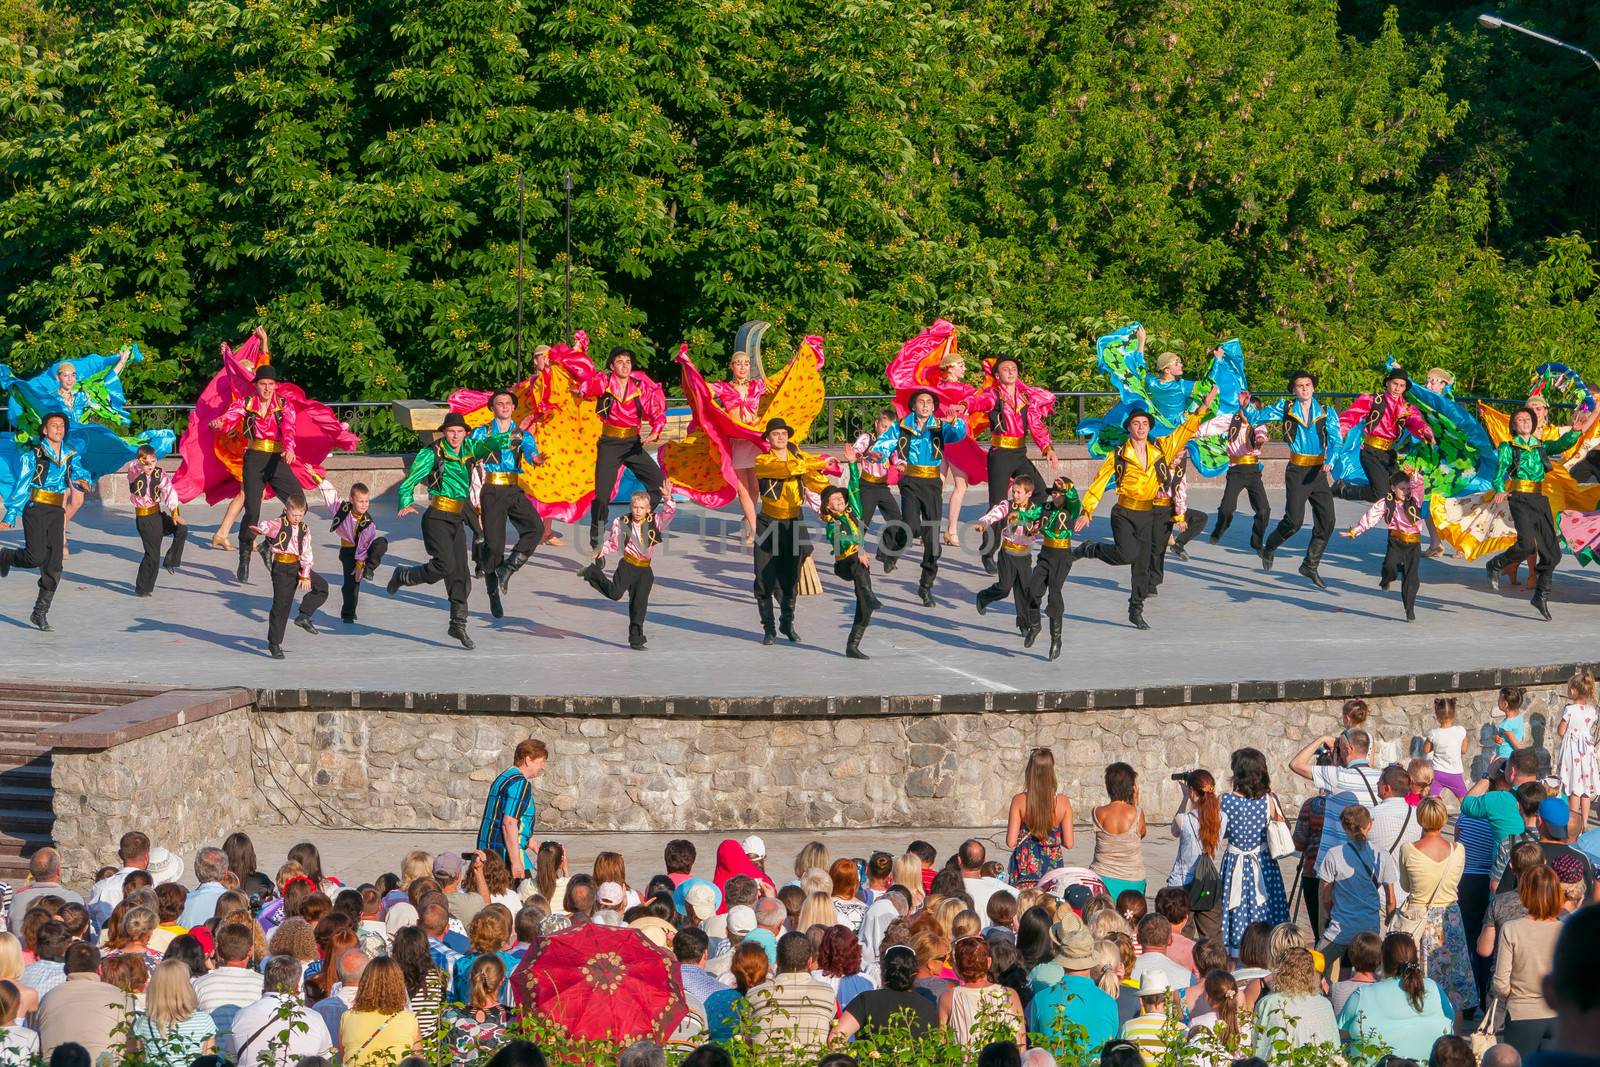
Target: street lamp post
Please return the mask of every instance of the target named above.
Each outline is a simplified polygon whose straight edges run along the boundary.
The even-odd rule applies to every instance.
[[[1582,48],[1503,19],[1490,13],[1479,14],[1477,21],[1486,28],[1495,29],[1509,29],[1541,41],[1582,55],[1600,71],[1600,58]]]

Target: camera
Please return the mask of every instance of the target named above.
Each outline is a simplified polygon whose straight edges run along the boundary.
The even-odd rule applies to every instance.
[[[1188,779],[1191,772],[1187,771],[1181,771],[1170,774],[1170,779],[1175,782],[1187,784]]]
[[[1333,748],[1326,744],[1322,744],[1316,749],[1314,754],[1316,766],[1330,766],[1334,764],[1335,758],[1335,753]]]

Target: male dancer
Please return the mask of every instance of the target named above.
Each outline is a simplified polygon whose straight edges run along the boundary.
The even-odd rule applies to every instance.
[[[596,400],[596,412],[602,423],[595,464],[595,493],[591,508],[590,548],[598,547],[620,466],[632,471],[650,495],[653,509],[663,500],[664,475],[655,459],[646,452],[640,431],[649,426],[649,443],[658,443],[665,426],[665,399],[661,387],[646,375],[634,369],[634,353],[620,346],[610,352],[607,373],[595,373],[573,389],[576,396]]]
[[[367,485],[358,482],[352,485],[349,500],[340,501],[337,492],[325,481],[326,502],[333,520],[331,530],[339,536],[341,545],[339,556],[343,573],[341,623],[350,624],[357,622],[357,608],[361,583],[376,572],[388,548],[387,539],[380,535],[370,513],[370,492]]]
[[[281,519],[270,519],[246,529],[263,537],[270,555],[270,571],[273,593],[268,632],[268,652],[273,659],[285,659],[282,643],[286,630],[289,612],[297,589],[304,594],[295,624],[313,636],[319,633],[312,621],[314,614],[329,597],[328,583],[313,571],[313,547],[305,518],[307,507],[306,499],[298,492],[284,499],[284,512]]]
[[[1149,596],[1156,596],[1159,585],[1164,581],[1164,565],[1169,545],[1181,560],[1188,561],[1186,545],[1203,531],[1207,520],[1206,513],[1188,507],[1187,487],[1188,453],[1186,449],[1175,455],[1170,467],[1166,484],[1154,502]]]
[[[1337,494],[1343,498],[1377,501],[1383,498],[1391,481],[1399,472],[1396,445],[1403,430],[1428,443],[1434,443],[1434,434],[1419,410],[1404,399],[1411,382],[1402,369],[1394,367],[1385,375],[1382,395],[1362,394],[1339,417],[1341,429],[1347,433],[1360,423],[1363,435],[1359,461],[1368,481],[1366,488],[1343,485],[1337,487]]]
[[[1231,524],[1241,491],[1246,494],[1254,514],[1249,544],[1258,555],[1264,548],[1267,529],[1270,519],[1270,502],[1264,486],[1260,462],[1260,451],[1267,438],[1266,429],[1251,424],[1249,416],[1250,393],[1240,392],[1238,409],[1230,414],[1219,414],[1201,426],[1198,436],[1223,435],[1229,462],[1222,497],[1209,541],[1216,545]]]
[[[1155,501],[1167,485],[1174,459],[1187,445],[1202,421],[1202,413],[1215,399],[1218,390],[1212,387],[1202,405],[1169,434],[1156,441],[1148,437],[1154,420],[1143,408],[1132,411],[1124,423],[1129,438],[1104,460],[1082,503],[1082,512],[1074,524],[1074,532],[1080,532],[1088,525],[1098,504],[1114,477],[1118,499],[1111,516],[1114,543],[1108,546],[1100,543],[1079,544],[1073,551],[1074,558],[1095,558],[1112,566],[1128,566],[1132,569],[1128,619],[1137,629],[1149,629],[1141,610],[1149,591]]]
[[[1042,544],[1033,573],[1031,596],[1036,609],[1043,600],[1050,627],[1050,661],[1060,658],[1064,610],[1063,585],[1073,563],[1073,527],[1081,512],[1081,500],[1071,480],[1063,476],[1057,478],[1042,501],[1039,533]]]
[[[763,644],[772,645],[779,630],[791,643],[799,640],[794,624],[798,576],[805,554],[810,551],[801,510],[809,494],[817,494],[828,485],[826,474],[837,472],[837,463],[830,458],[807,455],[788,443],[793,429],[781,417],[767,421],[763,434],[770,450],[755,459],[760,501],[754,547],[754,591],[763,628]],[[774,621],[773,597],[779,597],[779,617]]]
[[[187,527],[180,513],[180,505],[175,488],[158,463],[156,450],[148,445],[139,445],[135,459],[126,467],[131,502],[135,509],[137,530],[145,550],[136,576],[135,591],[139,597],[153,596],[161,554],[161,542],[166,535],[173,539],[165,558],[165,566],[169,573],[175,573],[180,565],[187,536]]]
[[[1272,571],[1276,551],[1302,527],[1308,501],[1313,515],[1313,527],[1307,552],[1298,572],[1319,588],[1326,588],[1318,570],[1323,553],[1334,530],[1335,516],[1328,464],[1330,442],[1329,425],[1337,414],[1314,397],[1318,379],[1308,371],[1291,373],[1288,384],[1293,397],[1262,408],[1240,406],[1253,426],[1280,421],[1291,453],[1285,470],[1286,503],[1283,518],[1259,553],[1264,571]]]
[[[63,444],[69,423],[62,412],[51,412],[42,419],[41,439],[22,451],[26,476],[16,481],[0,529],[13,529],[20,520],[25,534],[24,547],[0,549],[0,579],[6,576],[12,567],[40,569],[37,598],[29,620],[40,631],[51,632],[47,617],[62,572],[65,520],[64,504],[68,493],[74,488],[86,492],[90,486],[89,476],[77,451]]]
[[[991,510],[1008,498],[1008,486],[1012,478],[1025,473],[1031,478],[1036,488],[1045,484],[1037,468],[1027,457],[1026,447],[1029,436],[1043,453],[1051,481],[1060,473],[1050,433],[1045,421],[1054,409],[1055,397],[1051,392],[1031,387],[1020,381],[1018,360],[1008,355],[995,359],[991,372],[995,380],[993,385],[978,391],[964,402],[968,414],[990,412],[990,444],[987,455],[987,477],[988,503]],[[981,550],[986,573],[996,574],[996,555],[1002,538],[998,527],[991,526],[986,530]]]
[[[415,488],[426,479],[430,501],[422,520],[423,543],[430,559],[425,566],[393,568],[386,591],[394,596],[401,587],[445,581],[450,608],[450,621],[447,633],[469,651],[476,646],[466,629],[470,583],[468,554],[462,515],[468,507],[472,464],[510,446],[509,435],[500,435],[469,442],[466,422],[459,413],[450,412],[442,423],[442,438],[417,453],[399,489],[400,517],[416,513],[413,504]]]
[[[900,523],[902,518],[899,504],[891,492],[888,482],[888,462],[871,450],[874,442],[892,427],[895,420],[893,409],[882,409],[875,417],[872,430],[857,437],[852,446],[846,446],[844,454],[846,462],[856,466],[859,477],[857,495],[859,524],[863,533],[869,528],[876,512],[881,511],[888,523]]]
[[[1509,501],[1510,515],[1518,537],[1515,544],[1486,563],[1486,572],[1491,589],[1499,590],[1500,574],[1536,553],[1536,587],[1531,603],[1547,622],[1552,618],[1547,601],[1561,552],[1548,499],[1542,492],[1550,456],[1558,456],[1574,447],[1596,416],[1595,409],[1577,413],[1571,430],[1545,442],[1536,437],[1537,417],[1527,406],[1513,414],[1511,421],[1512,437],[1498,447],[1498,464],[1492,486],[1496,502]]]
[[[663,535],[675,514],[677,505],[668,495],[653,513],[650,494],[640,491],[631,496],[629,514],[613,520],[606,541],[595,553],[592,563],[579,571],[579,576],[609,600],[620,600],[625,593],[629,598],[629,648],[643,651],[647,645],[643,627],[647,615],[649,595],[653,587],[652,561],[654,552],[662,543]],[[603,568],[605,557],[620,549],[623,555],[613,575],[606,577]]]
[[[997,582],[977,592],[976,601],[978,614],[985,614],[989,605],[1011,594],[1014,600],[1018,627],[1024,637],[1024,647],[1032,647],[1041,630],[1038,618],[1038,604],[1033,595],[1032,547],[1039,528],[1042,510],[1032,499],[1035,486],[1031,475],[1019,473],[1010,481],[1008,499],[1000,502],[983,515],[974,526],[975,530],[986,537],[994,526],[1000,525],[1002,554],[999,559]]]
[[[249,581],[251,555],[265,487],[270,486],[279,501],[303,492],[294,474],[296,418],[294,408],[277,396],[278,372],[274,366],[267,364],[256,369],[252,396],[235,400],[225,413],[210,423],[211,428],[231,433],[242,429],[248,445],[242,462],[243,510],[241,525],[237,579],[241,584]]]
[[[859,647],[873,612],[882,606],[872,589],[870,573],[871,556],[863,549],[864,525],[858,513],[851,493],[842,487],[830,486],[822,491],[820,511],[825,524],[826,535],[833,548],[835,558],[834,569],[836,576],[852,584],[855,600],[855,609],[845,651],[847,658],[862,659],[870,658]]]
[[[481,442],[492,436],[508,437],[510,444],[494,453],[481,464],[483,479],[479,502],[485,549],[485,581],[493,617],[503,617],[501,594],[508,586],[510,577],[525,564],[542,541],[544,530],[543,520],[519,485],[518,478],[523,460],[535,466],[544,462],[533,433],[512,420],[517,398],[510,392],[502,389],[493,393],[490,403],[494,418],[470,433],[470,441]],[[507,520],[516,528],[519,536],[509,555],[505,554],[505,528]]]
[[[891,456],[900,470],[901,508],[906,529],[896,530],[892,540],[886,531],[881,550],[886,574],[893,569],[913,538],[920,538],[924,547],[918,591],[923,606],[934,606],[932,587],[937,576],[943,501],[940,471],[944,448],[965,438],[964,408],[957,406],[949,420],[936,418],[937,396],[929,389],[918,389],[911,395],[911,413],[894,423],[874,444],[871,451],[887,461]]]

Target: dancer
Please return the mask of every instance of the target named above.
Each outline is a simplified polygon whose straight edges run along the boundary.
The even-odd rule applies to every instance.
[[[594,494],[590,514],[590,548],[597,548],[621,467],[632,471],[652,499],[652,509],[661,504],[664,475],[656,461],[645,451],[644,444],[658,442],[665,427],[665,399],[661,387],[645,374],[634,369],[635,353],[624,347],[615,348],[609,353],[606,373],[599,373],[583,351],[563,348],[566,369],[579,381],[572,392],[579,398],[596,400],[595,409],[601,423],[594,470]],[[647,440],[640,435],[647,426],[650,434]]]
[[[285,659],[282,644],[296,590],[304,594],[294,623],[312,636],[319,633],[313,622],[313,615],[329,597],[328,583],[313,571],[314,555],[308,526],[305,521],[307,502],[298,490],[284,498],[284,511],[281,519],[272,519],[241,529],[241,538],[246,531],[264,538],[264,551],[270,554],[270,574],[273,592],[268,629],[268,652],[272,659]]]
[[[1262,408],[1243,407],[1252,426],[1280,422],[1291,452],[1284,472],[1286,499],[1283,517],[1259,554],[1264,571],[1272,571],[1276,552],[1301,528],[1308,502],[1313,516],[1311,539],[1298,572],[1319,588],[1327,588],[1319,573],[1320,561],[1334,530],[1335,516],[1329,468],[1330,444],[1339,441],[1335,411],[1316,399],[1317,378],[1308,371],[1291,373],[1288,384],[1293,397]]]
[[[472,431],[469,439],[475,443],[494,437],[505,437],[509,445],[492,453],[480,463],[483,482],[479,497],[485,565],[485,584],[494,618],[503,617],[501,595],[508,587],[510,577],[522,568],[542,541],[545,524],[517,480],[523,464],[537,466],[545,462],[527,421],[521,427],[513,419],[517,403],[514,393],[501,389],[491,395],[490,405],[495,417]],[[507,555],[505,527],[508,521],[516,528],[519,537]]]
[[[1408,376],[1400,367],[1393,367],[1385,374],[1382,395],[1362,394],[1339,417],[1341,431],[1348,433],[1361,425],[1362,437],[1359,462],[1368,484],[1364,487],[1350,483],[1343,483],[1335,487],[1336,495],[1346,499],[1378,501],[1386,494],[1388,485],[1399,471],[1396,449],[1401,432],[1408,432],[1425,443],[1434,444],[1434,433],[1418,409],[1404,399],[1411,383]]]
[[[135,507],[136,525],[144,550],[136,577],[135,590],[137,597],[148,597],[153,595],[162,554],[161,545],[164,537],[171,536],[172,542],[165,556],[165,568],[170,573],[175,573],[180,565],[187,536],[187,527],[181,515],[176,491],[157,461],[159,457],[154,447],[142,444],[126,469],[131,504]]]
[[[442,438],[417,453],[398,491],[399,517],[414,514],[414,489],[426,480],[430,500],[421,522],[424,545],[430,560],[424,566],[394,567],[387,584],[387,591],[392,597],[401,587],[445,582],[450,614],[447,633],[469,651],[476,647],[466,628],[470,590],[469,560],[463,524],[470,488],[472,464],[510,446],[510,435],[493,435],[477,441],[467,441],[468,429],[464,417],[451,411],[442,422]]]
[[[710,384],[710,390],[717,404],[733,419],[752,426],[757,425],[766,384],[764,379],[751,379],[752,362],[747,352],[735,351],[729,361],[730,379]],[[755,460],[761,449],[756,443],[741,438],[730,441],[732,470],[735,476],[734,486],[746,526],[745,536],[747,545],[753,544],[755,525],[755,498],[758,492],[754,471]]]
[[[1032,499],[1035,487],[1033,476],[1021,472],[1009,481],[1008,499],[1000,502],[983,515],[973,528],[987,538],[992,527],[1000,525],[1002,551],[997,564],[998,575],[996,583],[976,593],[977,613],[985,614],[989,605],[1009,595],[1013,596],[1018,628],[1024,637],[1024,647],[1031,649],[1039,634],[1038,604],[1033,595],[1032,549],[1034,540],[1038,533],[1042,510]]]
[[[990,437],[986,463],[988,503],[991,510],[1008,499],[1008,485],[1013,477],[1026,473],[1037,488],[1047,484],[1025,451],[1029,437],[1044,455],[1050,480],[1054,480],[1060,473],[1052,439],[1045,420],[1054,412],[1055,398],[1053,393],[1027,385],[1021,381],[1019,363],[1013,356],[1001,356],[996,359],[990,369],[994,382],[974,392],[965,402],[968,415],[985,414],[989,416]],[[1001,536],[998,529],[991,524],[981,546],[985,570],[992,575]],[[952,518],[959,521],[959,514],[952,508]]]
[[[64,443],[69,423],[66,414],[51,411],[42,418],[39,439],[23,452],[24,476],[17,479],[6,502],[5,522],[0,522],[0,529],[13,529],[20,520],[25,535],[24,547],[0,549],[0,578],[6,577],[11,568],[39,569],[38,594],[29,620],[40,631],[52,631],[47,616],[61,577],[64,551],[65,503],[69,490],[87,491],[91,482],[77,451]]]
[[[1497,471],[1492,486],[1496,503],[1509,502],[1510,517],[1516,532],[1516,543],[1486,563],[1486,573],[1491,589],[1499,590],[1500,573],[1536,554],[1536,585],[1531,604],[1547,622],[1552,618],[1547,602],[1561,550],[1557,539],[1549,500],[1544,494],[1543,484],[1551,457],[1560,455],[1577,444],[1581,433],[1596,419],[1594,408],[1576,415],[1573,429],[1552,440],[1542,441],[1536,436],[1537,416],[1525,406],[1511,417],[1512,438],[1499,446]]]
[[[964,381],[968,363],[959,350],[956,327],[941,318],[905,343],[886,367],[886,375],[894,392],[897,417],[910,415],[916,391],[930,390],[938,401],[933,413],[942,419],[952,419],[977,389]],[[943,546],[959,547],[960,515],[968,485],[986,480],[987,462],[984,448],[976,440],[988,423],[987,414],[970,415],[963,407],[959,415],[967,430],[965,437],[941,449],[940,477],[950,476],[952,487],[949,508],[950,522],[947,530],[933,532]],[[885,546],[884,561],[885,574],[894,566]],[[992,379],[985,375],[984,388],[992,384]],[[988,571],[993,574],[993,559],[988,560]]]
[[[1080,533],[1089,523],[1098,504],[1114,477],[1118,499],[1111,516],[1114,543],[1109,546],[1097,543],[1079,544],[1074,550],[1074,558],[1094,558],[1112,566],[1132,567],[1128,620],[1141,631],[1149,627],[1142,614],[1142,607],[1150,588],[1150,568],[1154,530],[1154,503],[1168,482],[1175,457],[1187,444],[1202,422],[1202,413],[1216,399],[1217,389],[1213,385],[1200,409],[1189,416],[1171,433],[1157,441],[1149,438],[1153,420],[1149,413],[1139,408],[1128,415],[1124,427],[1129,436],[1102,464],[1082,502],[1082,510],[1073,528]]]
[[[1070,571],[1074,557],[1072,541],[1074,525],[1081,513],[1081,502],[1073,482],[1064,476],[1056,479],[1042,501],[1039,528],[1041,546],[1034,569],[1030,594],[1036,610],[1043,601],[1050,628],[1049,660],[1060,658],[1064,610],[1063,584]]]
[[[379,534],[376,524],[370,514],[370,492],[368,486],[359,482],[352,485],[349,499],[342,502],[330,483],[324,481],[324,498],[332,519],[331,531],[339,536],[341,545],[339,554],[343,577],[340,621],[348,625],[357,622],[357,610],[361,583],[376,573],[388,548],[387,539]]]
[[[913,539],[920,538],[924,547],[917,593],[924,606],[934,607],[932,589],[938,570],[943,499],[940,469],[946,447],[967,438],[964,410],[958,406],[948,421],[936,417],[937,397],[931,389],[919,388],[911,394],[912,413],[896,421],[874,444],[871,450],[882,460],[892,456],[900,472],[901,511],[906,528],[898,531],[892,540],[886,535],[881,548],[886,573],[892,570]]]
[[[1422,509],[1426,497],[1423,476],[1414,468],[1407,464],[1391,479],[1385,498],[1373,504],[1344,535],[1352,540],[1381,522],[1389,531],[1387,549],[1380,568],[1380,589],[1387,590],[1398,576],[1401,581],[1401,594],[1407,622],[1415,622],[1415,602],[1420,583],[1421,531],[1424,524]]]
[[[828,486],[826,475],[839,473],[838,463],[829,457],[810,456],[788,444],[792,429],[784,420],[775,418],[766,423],[764,435],[769,451],[757,458],[756,471],[761,500],[754,549],[754,592],[763,629],[763,645],[773,645],[779,631],[792,643],[800,640],[794,625],[798,578],[804,556],[810,552],[801,510],[808,498],[819,505],[814,495]],[[774,621],[773,597],[779,598],[779,616]]]
[[[870,658],[859,648],[873,612],[882,606],[872,589],[870,573],[871,557],[865,550],[863,543],[865,525],[861,519],[855,481],[854,477],[850,488],[830,486],[821,492],[821,514],[825,524],[826,536],[834,551],[834,573],[841,579],[851,583],[855,599],[855,609],[845,651],[847,657],[855,659]]]
[[[277,497],[285,500],[302,490],[291,468],[295,461],[295,410],[277,395],[278,371],[269,364],[256,368],[252,396],[235,400],[223,415],[211,421],[211,429],[229,433],[241,430],[248,444],[241,464],[244,501],[241,525],[237,581],[247,583],[250,575],[250,555],[255,539],[254,527],[258,523],[264,489],[269,485]]]
[[[1253,513],[1249,546],[1258,554],[1264,549],[1267,530],[1270,520],[1270,502],[1264,484],[1260,463],[1260,452],[1267,439],[1265,427],[1252,425],[1248,413],[1251,395],[1246,391],[1239,394],[1239,408],[1231,414],[1220,414],[1200,426],[1199,435],[1220,434],[1223,438],[1228,460],[1228,468],[1221,500],[1209,540],[1213,545],[1218,543],[1232,522],[1240,493],[1246,493]]]
[[[853,444],[845,447],[844,454],[846,461],[856,471],[859,480],[856,500],[860,525],[863,533],[869,528],[876,513],[881,511],[888,523],[899,524],[902,520],[899,504],[890,489],[890,463],[871,450],[874,442],[892,427],[896,417],[891,409],[883,409],[875,417],[872,430],[857,437]]]
[[[1153,512],[1152,551],[1149,596],[1157,595],[1158,587],[1164,580],[1164,564],[1169,547],[1184,561],[1188,560],[1186,545],[1204,531],[1207,519],[1206,513],[1188,507],[1187,480],[1190,453],[1186,449],[1176,454],[1170,468],[1166,486],[1154,501]]]
[[[652,567],[653,554],[662,543],[665,532],[678,508],[669,491],[657,509],[652,513],[652,500],[649,492],[639,491],[631,495],[629,514],[613,520],[606,540],[596,551],[593,561],[578,575],[609,600],[620,600],[625,593],[629,598],[629,648],[643,651],[646,647],[644,625],[654,579]],[[620,549],[623,554],[614,573],[608,578],[602,569],[605,558]]]

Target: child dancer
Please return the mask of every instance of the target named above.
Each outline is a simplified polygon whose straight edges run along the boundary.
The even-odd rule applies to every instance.
[[[1024,647],[1032,647],[1040,632],[1037,601],[1033,598],[1032,547],[1038,532],[1042,511],[1032,500],[1035,485],[1031,474],[1018,474],[1011,480],[1007,498],[984,514],[973,527],[982,536],[993,523],[1004,523],[996,583],[977,592],[976,602],[979,615],[984,614],[990,604],[1010,594],[1014,598],[1018,626],[1024,636]]]
[[[313,549],[305,519],[307,505],[304,497],[297,492],[286,500],[283,518],[267,520],[248,528],[252,536],[258,535],[265,539],[265,545],[270,554],[270,571],[273,590],[272,608],[269,615],[268,650],[273,659],[284,659],[285,655],[281,647],[296,589],[305,593],[294,624],[312,635],[319,634],[312,621],[313,614],[328,598],[329,588],[325,580],[313,572]]]
[[[856,491],[857,511],[862,532],[870,528],[875,512],[881,512],[889,523],[898,523],[902,520],[900,507],[888,484],[888,462],[871,450],[874,442],[886,433],[896,420],[892,409],[883,409],[875,416],[872,432],[859,435],[852,446],[847,446],[844,455],[846,462],[856,468],[859,478],[859,485]]]
[[[357,622],[357,608],[361,583],[373,574],[381,564],[388,547],[387,539],[379,534],[375,522],[370,515],[370,492],[368,486],[359,482],[352,485],[349,499],[342,502],[330,483],[324,481],[323,486],[325,501],[332,519],[331,530],[339,536],[341,544],[339,556],[343,573],[341,623],[350,624]]]
[[[1062,589],[1073,562],[1072,544],[1073,526],[1081,511],[1081,504],[1075,487],[1071,480],[1063,476],[1057,478],[1041,503],[1040,534],[1042,545],[1034,568],[1031,594],[1035,609],[1043,600],[1050,627],[1050,660],[1058,659],[1061,651],[1064,608]]]
[[[864,525],[849,492],[842,487],[830,486],[823,491],[820,503],[828,540],[832,544],[835,558],[834,572],[840,578],[853,584],[856,605],[846,649],[847,657],[857,659],[869,658],[859,647],[872,613],[882,605],[873,593],[869,568],[872,560],[862,546]]]
[[[1591,799],[1600,789],[1600,769],[1597,765],[1594,746],[1594,733],[1597,715],[1595,703],[1595,678],[1587,668],[1575,673],[1569,684],[1570,702],[1564,710],[1557,730],[1561,740],[1556,762],[1557,775],[1568,797],[1572,817],[1569,821],[1569,838],[1586,829]]]
[[[653,585],[652,558],[677,507],[669,490],[652,516],[652,495],[642,490],[631,495],[629,514],[613,519],[607,538],[597,551],[592,563],[579,572],[579,576],[608,599],[619,600],[626,593],[629,597],[629,647],[634,650],[645,650],[646,644],[643,627],[647,612],[649,595]],[[603,559],[620,548],[623,554],[613,575],[608,578],[603,572]]]
[[[1423,477],[1415,470],[1407,466],[1390,480],[1385,498],[1376,502],[1344,536],[1352,539],[1381,522],[1389,529],[1388,545],[1381,567],[1380,589],[1387,590],[1397,577],[1401,578],[1403,603],[1407,622],[1415,621],[1415,601],[1420,582],[1418,571],[1421,555],[1422,508],[1425,496]]]
[[[1424,741],[1424,750],[1433,769],[1434,777],[1430,795],[1437,796],[1448,789],[1459,801],[1465,797],[1467,787],[1463,776],[1468,743],[1468,730],[1456,723],[1457,710],[1455,697],[1441,697],[1434,700],[1434,712],[1438,725],[1429,731]]]
[[[136,528],[143,544],[144,552],[137,574],[135,586],[136,594],[141,597],[153,596],[161,554],[161,542],[166,535],[173,538],[164,561],[168,573],[175,573],[180,564],[187,537],[186,521],[181,517],[178,497],[170,480],[157,462],[157,451],[147,443],[138,447],[135,458],[126,469],[131,500],[136,512]]]

